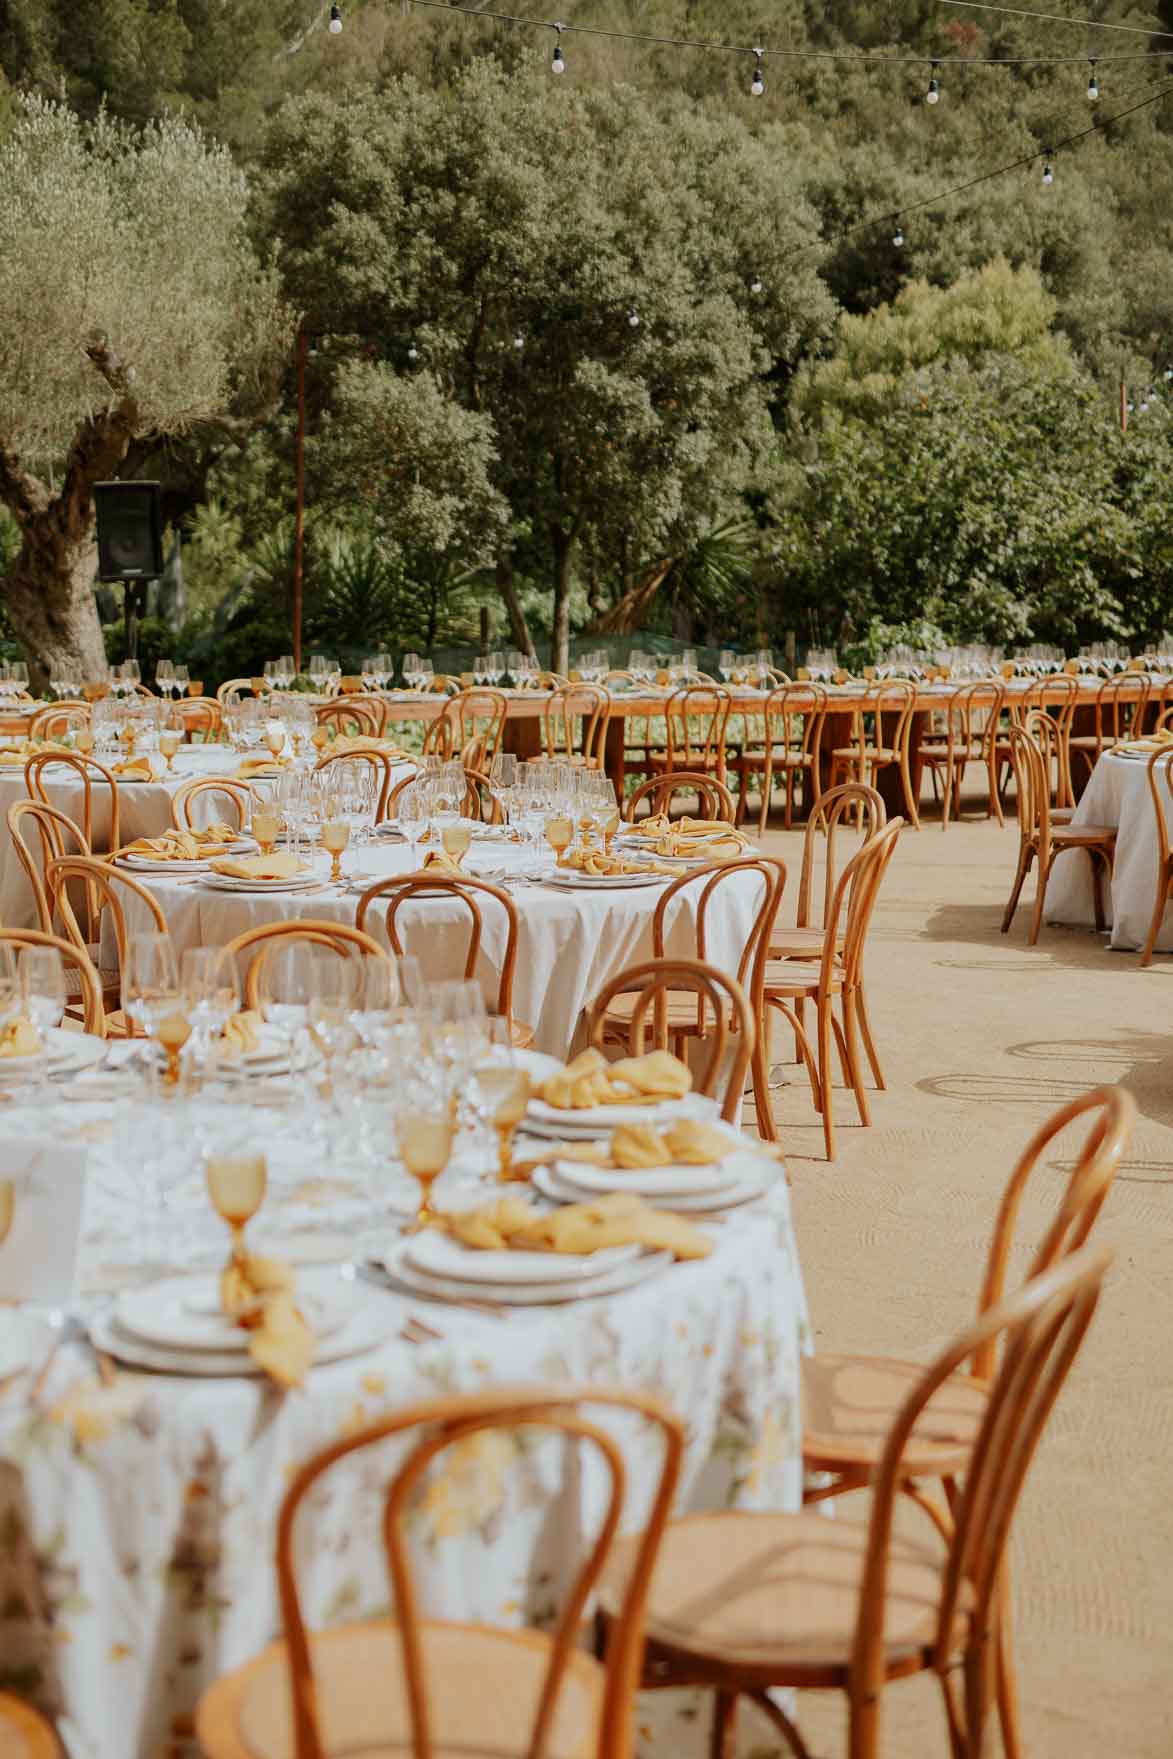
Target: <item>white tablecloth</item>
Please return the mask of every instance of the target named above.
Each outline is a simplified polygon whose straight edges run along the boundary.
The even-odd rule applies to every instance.
[[[536,1049],[562,1057],[573,1047],[584,1011],[612,975],[652,955],[652,920],[661,888],[652,886],[588,893],[527,884],[513,893],[519,916],[519,940],[513,991],[514,1017],[534,1027]],[[255,924],[304,916],[354,923],[357,891],[333,888],[293,894],[229,894],[179,880],[153,879],[147,882],[163,908],[177,951],[197,945],[221,945]],[[469,913],[446,899],[430,899],[401,909],[397,921],[404,950],[419,958],[426,981],[463,976]],[[762,899],[762,880],[750,873],[724,883],[707,911],[707,960],[734,974]],[[505,913],[489,899],[482,906],[484,926],[478,974],[490,1005],[495,1004],[506,939]],[[347,852],[346,867],[379,878],[412,870],[412,860],[404,844],[378,842]],[[698,886],[684,889],[669,913],[666,945],[669,956],[695,957]],[[521,869],[528,859],[515,845],[478,843],[464,860],[468,872]],[[386,906],[379,901],[367,915],[367,930],[384,941]],[[113,943],[103,948],[104,963],[115,964]]]
[[[714,1255],[617,1297],[496,1319],[374,1291],[386,1310],[387,1341],[362,1357],[314,1370],[304,1391],[283,1395],[261,1380],[198,1381],[121,1372],[113,1389],[101,1389],[82,1353],[63,1348],[39,1407],[29,1407],[25,1380],[0,1395],[0,1677],[70,1718],[85,1759],[190,1759],[191,1712],[204,1686],[254,1653],[278,1631],[272,1555],[275,1514],[293,1466],[333,1438],[411,1400],[493,1384],[569,1379],[653,1390],[687,1417],[689,1442],[680,1506],[798,1507],[801,1491],[799,1364],[807,1342],[805,1304],[782,1169],[766,1201],[719,1227]],[[421,1591],[429,1614],[515,1624],[546,1617],[597,1509],[597,1480],[576,1451],[552,1445],[522,1451],[511,1435],[491,1435],[449,1463],[412,1517]],[[166,1105],[58,1103],[40,1114],[7,1110],[6,1129],[83,1137],[90,1145],[83,1278],[92,1291],[124,1280],[160,1183],[186,1168],[191,1200],[177,1196],[171,1242],[194,1267],[222,1261],[225,1234],[198,1193],[201,1133],[232,1121],[206,1097]],[[390,1598],[376,1533],[388,1457],[358,1456],[313,1500],[301,1582],[311,1622],[356,1620],[385,1610]],[[295,1100],[288,1115],[242,1106],[238,1130],[266,1143],[278,1187],[250,1231],[258,1247],[313,1253],[325,1217],[353,1257],[389,1241],[389,1229],[346,1197],[316,1214],[292,1195],[298,1173],[321,1172],[321,1143],[307,1141],[307,1108]],[[638,1526],[656,1473],[656,1447],[638,1423],[617,1423],[634,1491],[628,1519]],[[402,1340],[400,1327],[414,1312],[442,1335],[419,1345]]]
[[[1073,822],[1117,827],[1117,835],[1110,900],[1105,900],[1113,948],[1140,950],[1147,938],[1154,906],[1158,874],[1158,833],[1145,761],[1106,754],[1099,759],[1077,807]],[[1046,898],[1046,919],[1057,924],[1094,927],[1094,909],[1090,861],[1084,853],[1071,851],[1056,860]],[[1168,908],[1156,944],[1161,951],[1173,951],[1173,913]],[[1173,800],[1162,780],[1168,824],[1173,828]]]

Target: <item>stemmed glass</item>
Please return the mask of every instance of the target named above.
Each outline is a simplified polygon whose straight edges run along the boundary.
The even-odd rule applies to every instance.
[[[241,1155],[208,1155],[205,1161],[206,1184],[213,1206],[230,1228],[232,1242],[228,1265],[238,1265],[245,1260],[244,1229],[261,1207],[267,1190],[267,1162],[264,1153]]]
[[[498,1137],[499,1152],[498,1181],[503,1184],[513,1182],[513,1142],[518,1127],[525,1116],[531,1095],[530,1075],[517,1061],[510,1039],[508,1020],[499,1020],[492,1023],[496,1054],[492,1061],[481,1064],[476,1070],[476,1084],[483,1101],[483,1108]]]
[[[67,998],[66,974],[60,953],[54,947],[30,947],[20,949],[17,964],[18,979],[23,1013],[32,1023],[43,1043],[48,1032],[59,1025],[63,1016]]]
[[[547,816],[544,822],[544,831],[546,840],[554,852],[556,865],[573,841],[575,828],[573,819],[567,812],[557,811]]]
[[[156,664],[155,679],[161,695],[165,693],[170,699],[174,689],[174,665],[170,660],[160,659]]]
[[[425,1229],[435,1219],[430,1198],[435,1182],[445,1170],[450,1159],[455,1131],[448,1094],[437,1069],[410,1083],[404,1104],[397,1114],[396,1131],[399,1156],[409,1174],[419,1182],[421,1196],[413,1231]]]
[[[179,987],[186,1001],[189,1020],[193,1029],[193,1045],[198,1055],[207,1056],[213,1040],[221,1036],[229,1019],[239,1010],[241,997],[239,975],[234,959],[223,947],[185,948],[180,963]]]
[[[252,802],[251,829],[263,856],[271,854],[278,840],[282,827],[282,812],[276,788],[255,781],[250,786],[250,794]]]
[[[337,884],[342,878],[342,854],[349,845],[351,834],[351,824],[343,815],[341,798],[335,795],[327,802],[321,827],[322,846],[331,856],[331,882]]]
[[[444,849],[456,865],[460,866],[471,844],[472,836],[472,820],[462,816],[444,823],[441,832],[441,842]]]
[[[133,934],[128,942],[126,970],[123,975],[123,999],[127,1014],[161,1045],[167,1060],[163,1079],[165,1086],[174,1087],[179,1081],[181,1051],[192,1034],[184,997],[180,988],[174,948],[167,933],[150,932]]]
[[[496,753],[492,759],[490,769],[490,792],[501,807],[506,822],[510,821],[511,809],[518,781],[518,761],[516,755],[511,753]]]
[[[329,1096],[333,1093],[334,1058],[340,1052],[354,1048],[357,1036],[351,1015],[364,981],[362,961],[316,950],[312,955],[312,973],[313,991],[307,1010],[307,1026],[312,1041],[323,1057],[326,1067],[325,1091]]]
[[[174,688],[176,697],[182,697],[188,690],[190,682],[189,668],[183,664],[176,664],[173,668],[173,674]]]
[[[427,784],[416,782],[403,790],[398,799],[396,820],[402,831],[409,848],[410,857],[413,869],[418,861],[417,846],[429,819],[430,811]]]

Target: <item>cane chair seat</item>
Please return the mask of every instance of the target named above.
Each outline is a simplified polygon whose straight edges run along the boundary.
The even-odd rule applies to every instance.
[[[669,991],[665,992],[663,1004],[669,1038],[703,1036],[711,1027],[711,1021],[699,1022],[697,995],[689,991]],[[613,1036],[626,1044],[631,1022],[640,998],[636,992],[626,992],[614,997],[608,1008],[607,1017],[608,1038]]]
[[[1114,841],[1118,827],[1112,826],[1065,821],[1051,826],[1051,842],[1058,847],[1082,847]]]
[[[810,970],[811,960],[769,957],[764,972],[765,989],[770,993],[789,996],[817,997],[820,984],[819,972]],[[844,976],[841,959],[837,956],[833,962],[827,986],[832,993],[839,993],[843,986]],[[837,942],[843,943],[845,935],[837,934]]]
[[[804,1359],[802,1366],[803,1456],[809,1470],[849,1473],[878,1465],[893,1417],[923,1375],[923,1364],[874,1357],[827,1353]],[[903,1456],[909,1477],[945,1477],[963,1473],[987,1407],[987,1384],[959,1371],[940,1387],[918,1418]]]
[[[769,950],[770,962],[790,960],[807,960],[821,958],[825,943],[825,934],[821,927],[790,927],[775,932],[778,938],[772,938]],[[836,952],[842,952],[845,936],[841,930],[835,937]]]
[[[647,1604],[648,1663],[654,1668],[661,1652],[682,1663],[692,1653],[704,1659],[707,1668],[729,1668],[748,1686],[757,1676],[772,1686],[843,1686],[846,1681],[858,1622],[860,1591],[869,1536],[868,1525],[813,1513],[778,1514],[736,1511],[692,1516],[670,1523],[661,1546]],[[923,1668],[935,1641],[945,1559],[941,1549],[894,1537],[890,1543],[883,1622],[888,1678]],[[605,1611],[624,1582],[629,1540],[620,1544],[602,1583],[601,1598]],[[972,1590],[962,1595],[954,1641],[959,1649],[965,1643]]]
[[[872,768],[885,764],[898,762],[901,754],[895,749],[887,747],[869,746],[866,753],[867,764]],[[860,756],[859,746],[832,747],[832,760],[841,762],[845,765],[857,761]]]
[[[534,1709],[549,1660],[550,1641],[539,1633],[505,1631],[482,1626],[429,1622],[419,1626],[428,1696],[433,1707],[432,1750],[435,1759],[524,1759],[529,1750]],[[397,1627],[387,1620],[332,1629],[310,1640],[326,1759],[411,1759],[414,1752]],[[295,1759],[289,1703],[289,1665],[284,1643],[275,1643],[244,1668],[222,1680],[205,1699],[200,1712],[200,1743],[211,1759]],[[572,1654],[546,1751],[549,1759],[592,1759],[602,1692],[603,1669],[582,1651]]]

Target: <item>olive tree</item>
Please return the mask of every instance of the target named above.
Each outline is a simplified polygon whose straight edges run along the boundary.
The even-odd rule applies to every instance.
[[[22,546],[4,581],[9,617],[38,682],[61,660],[92,674],[105,658],[93,592],[96,557],[92,485],[117,473],[135,439],[181,434],[201,422],[242,419],[264,402],[289,329],[275,283],[253,248],[247,226],[248,184],[227,153],[176,120],[133,127],[100,115],[87,124],[61,105],[26,98],[0,148],[0,188],[5,191],[0,241],[0,497],[17,520]]]

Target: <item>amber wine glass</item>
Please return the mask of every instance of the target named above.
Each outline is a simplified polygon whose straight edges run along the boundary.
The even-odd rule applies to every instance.
[[[267,1190],[267,1161],[263,1154],[233,1156],[209,1155],[205,1163],[206,1183],[213,1206],[230,1227],[232,1238],[230,1263],[239,1263],[245,1258],[244,1229],[261,1207]]]
[[[572,842],[574,834],[574,822],[568,814],[553,814],[545,820],[545,836],[557,859],[561,858]]]
[[[331,855],[332,865],[330,878],[332,882],[337,882],[342,878],[341,858],[350,840],[350,825],[348,821],[336,817],[325,820],[321,828],[321,839],[323,848]]]
[[[92,754],[94,747],[94,737],[89,725],[79,727],[75,737],[75,743],[77,751],[84,756]]]
[[[15,1212],[15,1181],[7,1179],[0,1179],[0,1246],[4,1243],[12,1229]]]
[[[286,735],[282,727],[266,729],[265,740],[267,748],[274,759],[278,759],[284,747]]]
[[[526,1070],[507,1063],[482,1066],[476,1073],[477,1085],[484,1097],[487,1115],[498,1135],[499,1149],[498,1181],[504,1185],[514,1180],[512,1152],[514,1136],[525,1115],[531,1095],[530,1079]]]
[[[604,837],[604,848],[606,853],[610,854],[614,837],[619,829],[621,821],[619,810],[615,807],[610,809],[602,821],[602,826]]]
[[[330,742],[329,732],[325,725],[318,724],[310,735],[312,745],[320,755]]]
[[[398,1121],[398,1145],[400,1157],[406,1169],[419,1183],[421,1190],[421,1202],[415,1219],[415,1232],[425,1228],[435,1219],[431,1204],[431,1193],[436,1181],[447,1167],[451,1153],[454,1129],[447,1105],[439,1100],[436,1106],[425,1109],[418,1106],[404,1111]]]
[[[470,846],[472,838],[471,827],[467,820],[458,820],[444,826],[441,833],[441,841],[444,849],[457,865],[461,864],[464,856]]]
[[[166,1058],[166,1066],[162,1078],[165,1085],[171,1087],[176,1086],[180,1079],[180,1059],[182,1050],[192,1035],[192,1026],[181,1004],[181,998],[177,997],[175,1009],[164,1014],[154,1025],[153,1035],[164,1051]]]
[[[173,771],[173,761],[181,743],[179,734],[176,730],[163,729],[159,735],[159,750],[166,760],[167,769],[169,772]]]

